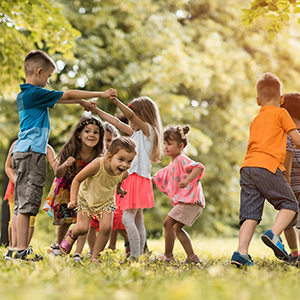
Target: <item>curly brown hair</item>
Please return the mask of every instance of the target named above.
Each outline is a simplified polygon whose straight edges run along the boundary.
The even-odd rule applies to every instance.
[[[188,125],[186,125],[182,127],[178,125],[178,126],[169,125],[165,131],[164,132],[164,141],[171,141],[175,140],[178,144],[182,143],[184,144],[184,148],[187,146],[188,142],[187,135],[190,130],[190,126]]]

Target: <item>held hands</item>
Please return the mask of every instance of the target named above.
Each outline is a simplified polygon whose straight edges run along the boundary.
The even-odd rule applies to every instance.
[[[128,192],[122,189],[124,188],[119,187],[121,188],[117,188],[116,190],[116,192],[121,198],[125,198],[124,197],[127,193]]]
[[[92,110],[96,105],[96,103],[94,101],[90,100],[82,100],[82,102],[80,102],[80,105],[87,111],[92,111]]]
[[[117,97],[117,90],[112,88],[111,88],[107,90],[102,93],[102,98],[108,98],[110,99],[112,97]]]

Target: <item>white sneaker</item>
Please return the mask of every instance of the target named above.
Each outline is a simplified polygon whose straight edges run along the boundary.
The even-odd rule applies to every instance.
[[[74,261],[77,262],[81,263],[82,261],[82,259],[79,253],[74,253],[73,258]]]
[[[55,256],[61,256],[62,254],[61,250],[60,252],[60,247],[58,243],[54,242],[52,246],[51,245],[52,251],[51,249],[51,254]]]

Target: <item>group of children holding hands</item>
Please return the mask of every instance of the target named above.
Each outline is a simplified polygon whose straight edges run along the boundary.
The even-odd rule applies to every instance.
[[[40,50],[28,52],[24,63],[25,67],[26,83],[20,85],[21,90],[17,98],[20,121],[20,132],[17,140],[11,147],[6,164],[6,170],[11,182],[6,197],[14,202],[12,222],[12,247],[16,249],[16,253],[9,249],[6,259],[37,260],[43,259],[29,245],[30,220],[37,215],[40,208],[46,172],[46,156],[56,176],[43,208],[53,219],[53,224],[57,226],[57,237],[51,252],[55,255],[68,255],[77,240],[74,258],[80,259],[86,239],[89,244],[91,261],[97,263],[111,236],[112,229],[119,230],[123,237],[129,261],[136,261],[144,252],[146,237],[143,215],[143,209],[154,207],[153,183],[164,193],[168,195],[173,207],[164,221],[165,253],[155,259],[167,262],[175,260],[173,250],[176,236],[183,247],[187,257],[184,263],[202,263],[195,253],[189,236],[183,227],[192,225],[205,207],[205,200],[200,182],[204,174],[204,167],[201,163],[195,162],[182,153],[188,142],[189,126],[168,126],[163,133],[158,107],[150,97],[142,97],[132,100],[127,107],[118,99],[116,90],[112,88],[104,92],[94,92],[71,90],[65,92],[51,91],[44,88],[47,84],[56,67],[52,59]],[[286,97],[285,106],[281,92],[281,83],[275,75],[267,73],[257,81],[257,103],[262,107],[250,128],[250,137],[246,156],[241,169],[241,195],[239,244],[231,259],[231,263],[239,267],[254,264],[248,250],[254,231],[261,219],[265,198],[279,211],[272,229],[263,234],[262,239],[267,246],[271,247],[278,258],[290,262],[297,263],[299,255],[297,238],[294,228],[297,222],[298,202],[295,195],[299,198],[300,193],[297,164],[300,157],[300,137],[295,125],[300,121],[295,106],[299,105],[300,96],[293,94]],[[80,118],[70,137],[56,157],[48,141],[50,130],[48,108],[52,108],[56,103],[77,104],[94,114]],[[94,102],[85,100],[94,97],[109,98],[128,119],[128,124],[98,108]],[[171,158],[171,163],[151,177],[151,162],[158,162],[161,157],[161,139],[165,154]],[[279,235],[284,231],[291,250],[290,256],[285,250]],[[285,159],[287,133],[289,135],[288,154]],[[287,180],[283,176],[286,167]]]

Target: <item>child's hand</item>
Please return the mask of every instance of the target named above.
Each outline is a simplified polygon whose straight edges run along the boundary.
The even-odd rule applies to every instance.
[[[97,109],[98,109],[96,104],[97,103],[93,101],[91,102],[91,106],[90,110],[93,114],[97,114]]]
[[[181,188],[185,188],[189,183],[190,181],[186,179],[184,180],[179,183],[179,187]]]
[[[77,206],[77,200],[76,199],[74,200],[70,200],[70,201],[67,206],[68,209],[75,209]]]
[[[69,157],[68,158],[64,163],[67,167],[69,167],[73,165],[76,160],[74,157],[71,156]]]
[[[117,97],[117,90],[112,88],[111,88],[103,92],[102,93],[102,97],[105,98]]]
[[[81,102],[80,105],[87,111],[92,111],[92,110],[95,106],[96,105],[94,101],[90,100],[85,100]]]
[[[116,192],[121,198],[125,198],[124,197],[127,193],[128,192],[122,189],[124,188],[119,187],[121,188],[117,188]]]

